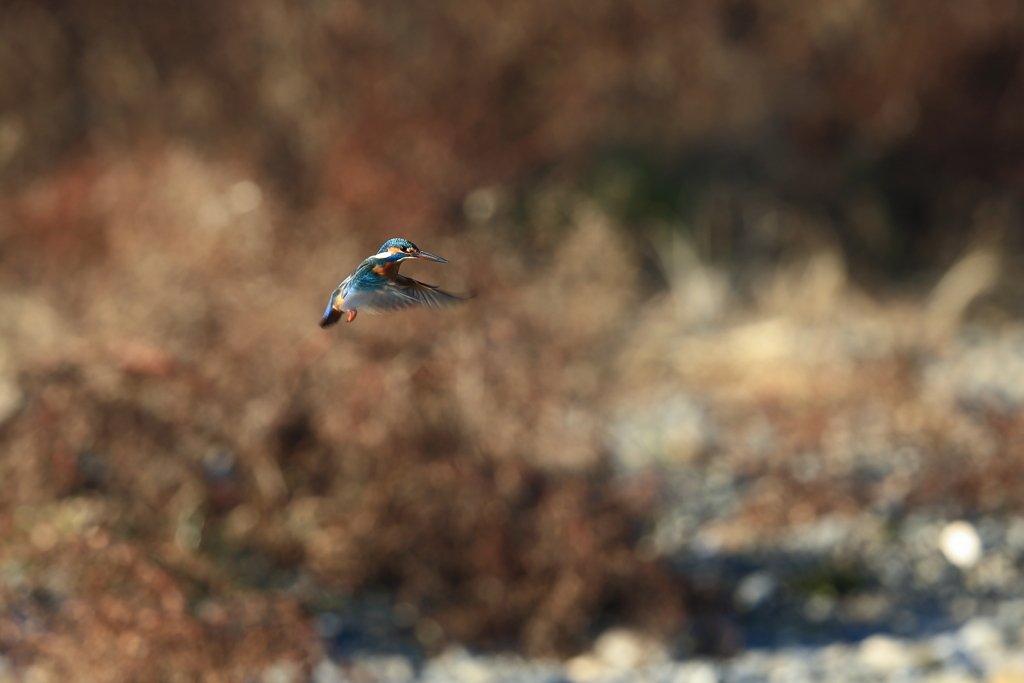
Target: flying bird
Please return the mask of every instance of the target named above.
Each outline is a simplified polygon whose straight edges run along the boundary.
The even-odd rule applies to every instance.
[[[364,260],[351,275],[344,279],[331,296],[330,301],[319,324],[325,328],[338,322],[343,314],[347,314],[346,322],[352,322],[360,310],[369,313],[383,313],[414,306],[440,308],[458,304],[465,299],[445,292],[435,287],[399,274],[399,268],[403,261],[416,258],[448,263],[446,259],[424,252],[407,240],[395,237],[384,243],[377,253]]]

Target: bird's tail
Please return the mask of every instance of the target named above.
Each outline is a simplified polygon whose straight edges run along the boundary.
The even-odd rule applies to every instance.
[[[325,312],[323,317],[319,324],[322,328],[326,328],[338,322],[342,315],[342,311],[336,309],[330,306]]]

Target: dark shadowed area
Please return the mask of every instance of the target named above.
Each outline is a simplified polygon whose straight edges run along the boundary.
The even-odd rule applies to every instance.
[[[1001,650],[977,657],[978,680],[1024,681],[1024,660],[998,668],[1024,638],[1013,620],[1024,615],[1024,230],[1024,6],[1009,0],[948,1],[566,0],[189,0],[15,1],[0,4],[0,678],[4,681],[409,681],[454,652],[501,653],[554,664],[553,679],[434,674],[422,680],[603,681],[655,663],[738,657],[748,648],[850,642],[879,676],[903,672],[884,648],[973,622],[998,633]],[[402,273],[474,298],[454,311],[413,310],[320,329],[316,324],[336,284],[389,237],[404,237],[451,263],[407,263]],[[715,682],[733,675],[697,670],[648,680]],[[931,671],[955,667],[937,654]]]

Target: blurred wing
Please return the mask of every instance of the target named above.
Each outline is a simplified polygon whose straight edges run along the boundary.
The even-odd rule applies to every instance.
[[[463,303],[465,299],[440,290],[435,286],[429,285],[407,277],[399,275],[396,283],[403,288],[403,292],[406,296],[414,298],[421,305],[432,308],[444,308]]]
[[[424,306],[432,308],[441,308],[451,306],[464,301],[459,297],[453,296],[434,287],[400,275],[395,282],[389,282],[384,288],[369,290],[354,290],[344,298],[344,307],[349,310],[371,313],[381,313],[399,310],[415,306]]]

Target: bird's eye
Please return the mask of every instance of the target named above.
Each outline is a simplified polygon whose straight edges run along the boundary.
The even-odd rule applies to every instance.
[[[403,251],[406,253],[411,253],[413,252],[413,248],[411,247],[403,247]]]

